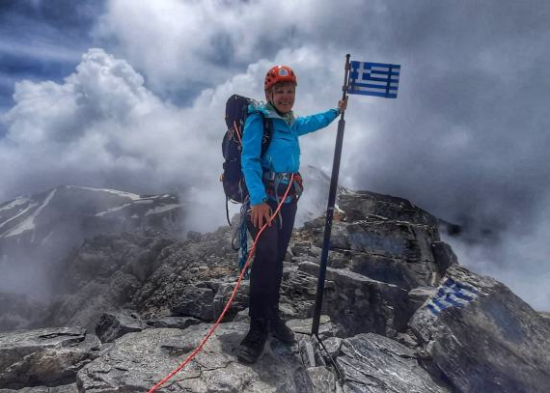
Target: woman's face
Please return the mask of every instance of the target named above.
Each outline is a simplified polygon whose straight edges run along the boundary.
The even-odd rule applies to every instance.
[[[280,113],[287,113],[291,111],[295,101],[295,85],[291,83],[279,83],[272,87],[270,92],[266,92],[266,99],[271,102]]]

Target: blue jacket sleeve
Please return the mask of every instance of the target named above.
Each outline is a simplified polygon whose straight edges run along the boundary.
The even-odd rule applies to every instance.
[[[339,109],[330,109],[328,111],[304,117],[299,117],[295,120],[295,124],[296,130],[298,135],[301,136],[308,133],[316,131],[329,125],[333,121],[334,121],[339,114]]]
[[[263,170],[260,162],[261,156],[261,147],[264,129],[262,115],[258,113],[250,114],[245,123],[242,142],[241,164],[247,188],[249,192],[251,205],[258,205],[268,199],[265,191],[265,187],[262,181]]]

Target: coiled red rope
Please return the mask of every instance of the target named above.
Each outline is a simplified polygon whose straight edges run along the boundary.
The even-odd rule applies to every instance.
[[[250,262],[255,252],[257,242],[263,232],[278,214],[282,206],[286,199],[294,181],[294,173],[289,180],[289,184],[284,195],[275,212],[271,216],[269,220],[264,224],[256,236],[251,248],[248,258],[240,274],[236,285],[224,309],[215,323],[196,349],[176,368],[167,375],[147,392],[149,393],[153,393],[172,378],[188,364],[201,350],[220,323],[226,313],[230,307],[239,288],[242,280]]]

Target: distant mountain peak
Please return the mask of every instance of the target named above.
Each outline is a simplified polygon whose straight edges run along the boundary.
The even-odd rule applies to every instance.
[[[117,190],[76,186],[58,186],[44,192],[18,197],[10,201],[0,204],[0,290],[7,289],[17,291],[22,282],[28,279],[29,275],[34,275],[36,280],[45,280],[39,275],[50,274],[61,261],[73,248],[98,235],[116,235],[126,232],[138,232],[157,233],[168,237],[179,236],[182,232],[182,205],[177,196],[172,194],[142,195]],[[37,266],[45,271],[40,271]]]

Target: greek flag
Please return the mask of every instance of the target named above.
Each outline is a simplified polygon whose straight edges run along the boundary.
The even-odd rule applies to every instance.
[[[400,69],[400,65],[374,63],[351,61],[351,70],[349,76],[347,94],[355,94],[368,95],[389,98],[397,98],[397,94]]]
[[[477,289],[468,285],[461,283],[450,278],[448,278],[438,289],[435,297],[433,297],[427,305],[427,307],[434,315],[438,315],[442,311],[448,308],[453,307],[462,308],[479,296]]]

